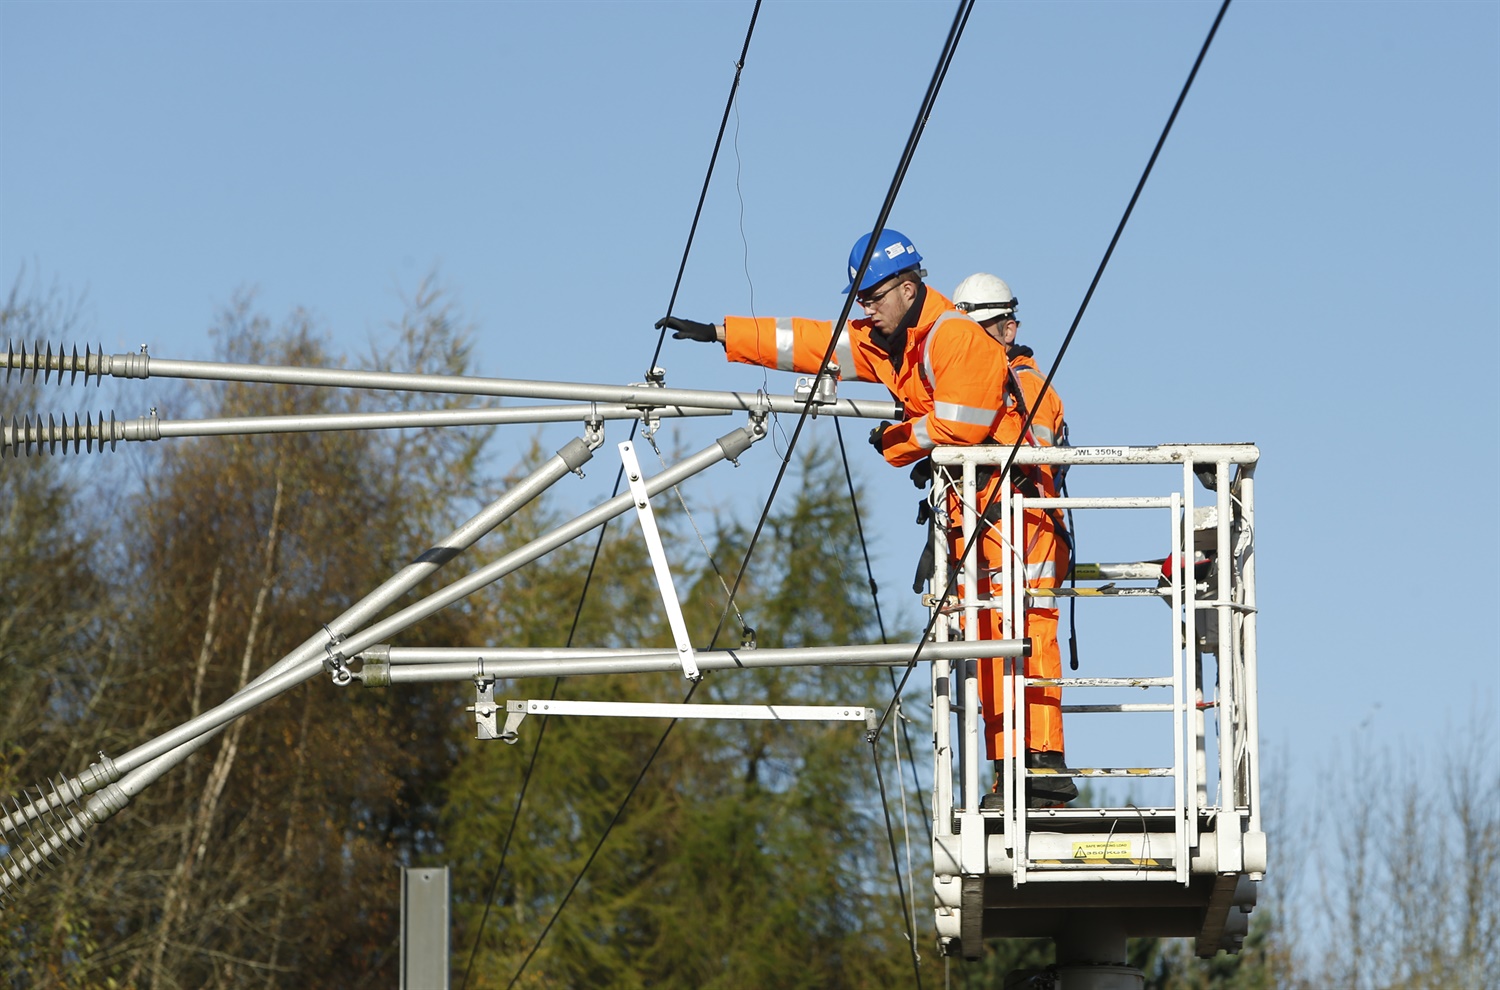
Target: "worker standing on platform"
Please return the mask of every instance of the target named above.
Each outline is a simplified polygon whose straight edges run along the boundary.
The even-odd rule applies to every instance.
[[[870,442],[893,467],[922,462],[937,445],[971,445],[1003,439],[996,431],[1007,421],[1007,391],[1011,373],[1004,345],[923,281],[922,258],[910,240],[898,231],[886,229],[877,234],[874,253],[857,287],[854,280],[869,245],[870,235],[859,237],[849,255],[847,292],[852,292],[866,316],[848,322],[835,348],[831,371],[840,378],[883,383],[904,412],[902,423],[881,423],[871,431]],[[809,319],[726,317],[722,324],[703,323],[666,316],[655,326],[673,330],[673,338],[725,344],[728,360],[808,374],[819,370],[832,336],[832,322]],[[998,739],[991,738],[991,757],[999,756]],[[1069,799],[1053,795],[1048,804]],[[1054,651],[1056,610],[1052,611]]]
[[[978,322],[989,335],[1006,348],[1008,363],[1004,413],[993,432],[994,440],[1004,445],[1052,446],[1067,442],[1062,402],[1037,368],[1031,349],[1015,342],[1020,323],[1016,316],[1017,300],[1006,282],[990,273],[976,273],[963,280],[954,292],[955,306]],[[1070,567],[1070,543],[1060,512],[1029,508],[1024,510],[1026,587],[1041,589],[1059,588]],[[1026,688],[1026,764],[1029,769],[1066,770],[1060,688],[1035,686]],[[1026,677],[1058,679],[1062,674],[1057,628],[1059,616],[1055,598],[1031,598],[1026,607],[1026,636],[1032,640],[1032,652],[1025,662]],[[992,757],[1003,752],[1005,696],[1000,664],[989,662],[980,664],[980,697],[984,713],[986,738]],[[985,598],[999,592],[1003,544],[992,519],[981,542],[979,597]],[[1077,797],[1076,783],[1068,776],[1044,776],[1030,780],[1028,793],[1036,804],[1065,803]],[[1053,470],[1046,466],[1014,468],[1011,477],[1026,497],[1056,497],[1057,486]],[[982,613],[982,638],[1000,638],[999,612]],[[1037,411],[1024,435],[1021,430],[1032,408]],[[953,549],[955,562],[963,549],[955,539]]]

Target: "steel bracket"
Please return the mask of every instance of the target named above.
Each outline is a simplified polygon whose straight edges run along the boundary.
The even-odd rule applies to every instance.
[[[474,705],[468,706],[466,710],[474,713],[476,722],[476,739],[485,740],[504,738],[497,730],[496,719],[497,707],[494,700],[494,678],[475,678],[476,700]],[[508,738],[507,742],[514,742],[515,738]],[[507,731],[511,730],[508,723]]]
[[[643,433],[648,438],[653,437],[660,425],[659,407],[648,402],[632,406],[640,410]],[[661,389],[666,387],[666,373],[664,369],[658,366],[652,368],[648,371],[644,382],[631,383],[632,386],[644,389]]]
[[[830,374],[810,377],[804,376],[797,379],[794,389],[794,397],[807,402],[812,418],[817,418],[819,406],[832,404],[837,401],[837,379]]]
[[[659,532],[650,506],[649,495],[636,457],[633,443],[626,441],[618,444],[627,479],[655,573],[684,677],[695,682],[701,678]]]
[[[513,745],[519,741],[519,728],[528,713],[527,701],[507,701],[506,706],[507,716],[504,731],[497,736],[504,742]]]

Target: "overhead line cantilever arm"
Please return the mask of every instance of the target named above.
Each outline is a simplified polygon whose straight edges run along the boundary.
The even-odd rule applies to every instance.
[[[341,655],[354,655],[489,584],[631,508],[633,498],[627,493],[608,501],[416,603],[336,644]],[[324,667],[324,657],[317,655],[299,662],[289,658],[271,669],[272,678],[260,685],[253,685],[226,703],[118,758],[115,763],[126,772],[174,748],[179,744],[227,722],[275,695],[317,675]],[[723,460],[738,456],[760,437],[741,427],[693,456],[652,477],[647,484],[648,491],[654,495]],[[254,702],[236,705],[236,698],[253,694]]]
[[[658,649],[598,650],[584,648],[562,649],[514,648],[417,648],[378,646],[362,652],[363,670],[354,675],[369,687],[415,682],[469,680],[479,677],[509,678],[655,672],[679,669],[679,659],[674,651]],[[701,670],[757,669],[777,667],[824,665],[906,665],[914,644],[881,644],[877,645],[707,651],[695,652],[696,663]],[[931,642],[924,652],[930,658],[957,659],[1022,656],[1026,650],[1025,640]]]
[[[593,448],[583,439],[576,437],[529,475],[438,543],[428,549],[332,621],[319,632],[251,682],[247,689],[273,678],[308,660],[321,659],[330,643],[360,627],[537,496],[567,474],[578,470],[593,457]],[[130,768],[105,760],[108,773],[87,772],[73,781],[66,781],[50,796],[0,819],[0,834],[15,831],[18,827],[68,800],[90,793],[120,778],[120,772]],[[208,736],[200,736],[185,746],[155,758],[147,774],[132,778],[130,796],[191,753]]]
[[[669,388],[655,386],[566,383],[467,376],[456,376],[161,359],[142,354],[94,355],[88,373],[123,378],[165,377],[196,380],[393,390],[572,401],[622,403],[628,406],[678,406],[737,411],[799,413],[808,401],[791,396]],[[894,403],[886,401],[841,400],[818,407],[818,414],[890,419],[897,415]],[[19,356],[9,353],[5,358],[7,368],[22,367]],[[66,369],[66,360],[60,355],[52,360],[61,375]]]
[[[155,441],[168,438],[446,427],[483,426],[650,418],[703,417],[730,415],[731,410],[656,406],[630,406],[619,402],[540,406],[271,416],[165,420],[153,415],[123,420],[99,418],[81,423],[75,414],[71,427],[64,416],[60,424],[49,417],[45,424],[39,416],[0,424],[0,458],[32,452],[50,453],[60,445],[64,454],[97,444],[100,451],[121,441]]]
[[[232,721],[266,701],[316,676],[329,660],[355,654],[553,550],[629,509],[633,499],[628,493],[608,501],[461,580],[346,639],[317,635],[224,703],[113,760],[109,777],[90,781],[95,790],[84,807],[53,827],[51,836],[27,853],[19,843],[9,843],[19,856],[0,860],[0,895],[30,875],[67,841],[60,834],[76,839],[94,825],[118,812],[135,795]],[[650,478],[646,488],[654,495],[725,459],[734,460],[765,434],[742,427],[718,439],[709,447]],[[19,827],[80,796],[72,780],[58,785],[68,796],[58,800],[42,799],[0,820],[0,830],[18,831]],[[458,552],[448,546],[428,551],[381,588],[385,589],[413,568],[442,565]],[[369,606],[374,593],[345,615]],[[578,465],[563,463],[564,474]],[[361,615],[362,622],[377,611]]]

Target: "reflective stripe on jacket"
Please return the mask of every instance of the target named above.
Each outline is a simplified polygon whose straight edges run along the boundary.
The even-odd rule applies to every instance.
[[[952,302],[928,285],[920,315],[908,334],[899,370],[887,353],[872,340],[867,319],[849,320],[833,356],[841,379],[883,383],[905,410],[907,420],[886,429],[883,453],[889,464],[899,466],[918,461],[937,445],[974,445],[990,437],[1005,404],[1005,378],[1008,366],[1004,347],[989,337],[977,323],[953,309]],[[832,334],[832,322],[808,319],[725,317],[726,350],[729,360],[808,374],[816,374]]]
[[[1055,389],[1049,386],[1043,394],[1044,377],[1027,349],[1022,349],[1011,358],[1008,370],[1024,401],[1024,407],[1016,402],[1013,394],[1007,393],[1005,411],[996,425],[994,433],[997,442],[1008,446],[1015,443],[1028,410],[1037,409],[1026,441],[1034,446],[1055,446],[1066,433],[1063,405]],[[1052,466],[1039,466],[1033,474],[1046,496],[1056,495],[1054,480],[1055,471]]]

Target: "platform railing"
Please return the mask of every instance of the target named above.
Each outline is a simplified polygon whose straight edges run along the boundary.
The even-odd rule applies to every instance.
[[[1068,721],[1110,713],[1172,712],[1172,765],[1151,767],[1080,767],[1077,746],[1069,753],[1070,775],[1083,780],[1128,777],[1172,777],[1172,806],[1150,810],[1173,817],[1171,867],[1133,868],[1186,885],[1195,869],[1224,873],[1241,867],[1239,833],[1260,831],[1255,641],[1253,469],[1259,452],[1250,444],[1185,444],[1150,447],[1024,448],[1015,463],[1087,468],[1092,488],[1103,488],[1104,472],[1093,466],[1154,465],[1178,469],[1178,478],[1156,476],[1151,492],[1071,497],[1028,497],[1006,482],[998,487],[998,520],[986,523],[979,468],[1003,464],[1011,452],[1005,447],[953,447],[934,450],[934,590],[945,589],[952,566],[947,530],[957,528],[967,548],[993,524],[1008,549],[999,561],[980,562],[978,552],[964,555],[956,596],[928,603],[945,614],[934,626],[938,641],[979,638],[981,609],[999,608],[1002,639],[1026,637],[1025,604],[1120,597],[1162,598],[1170,608],[1169,633],[1146,654],[1157,656],[1169,642],[1170,662],[1143,676],[1027,678],[1021,658],[1003,660],[1007,702],[1003,807],[998,811],[980,809],[988,778],[978,686],[978,661],[936,661],[932,664],[935,741],[934,812],[938,841],[957,851],[963,875],[1008,873],[1015,884],[1046,878],[1076,880],[1116,865],[1034,860],[1027,837],[1034,821],[1108,813],[1109,809],[1026,809],[1026,781],[1042,775],[1025,768],[1026,687],[1056,686],[1067,692],[1127,686],[1170,691],[1171,701],[1134,704],[1064,704]],[[1122,564],[1074,563],[1079,588],[1027,589],[1025,579],[1026,509],[1071,510],[1087,544],[1119,510],[1165,511],[1168,526],[1161,542],[1142,547],[1141,560]],[[1001,581],[988,601],[978,595],[980,567],[998,569]],[[1005,855],[994,856],[984,839],[998,817]],[[1204,684],[1203,655],[1215,655],[1216,681]],[[1197,506],[1199,478],[1211,488],[1212,503]],[[1214,850],[1200,850],[1205,826],[1215,830]],[[949,490],[957,491],[958,519],[949,519]],[[1200,554],[1208,558],[1206,581],[1194,567]],[[1214,759],[1208,758],[1211,711]],[[1234,831],[1233,844],[1217,834]],[[1121,584],[1150,580],[1153,586]],[[1134,816],[1142,809],[1117,809]]]

